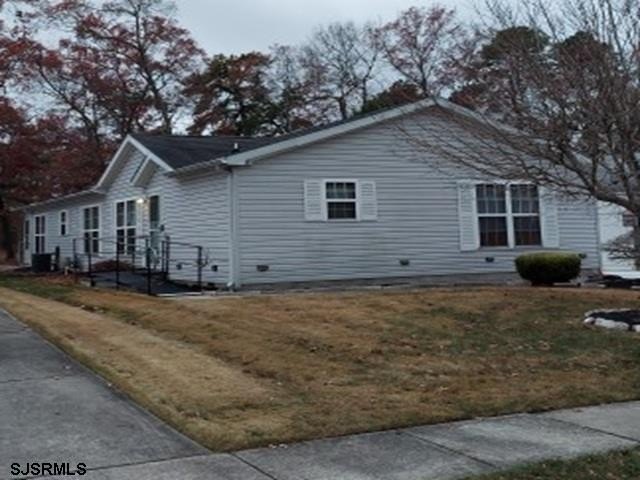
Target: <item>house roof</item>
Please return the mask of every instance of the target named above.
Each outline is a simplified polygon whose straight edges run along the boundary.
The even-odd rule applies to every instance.
[[[118,165],[123,161],[127,151],[135,148],[158,165],[166,173],[186,173],[223,165],[231,167],[249,165],[254,161],[258,160],[379,123],[413,113],[429,107],[440,106],[448,109],[466,111],[461,108],[441,99],[426,99],[413,103],[394,107],[332,123],[298,131],[293,133],[274,137],[202,136],[159,135],[149,134],[130,134],[121,145],[98,182],[89,192],[101,194],[115,177]],[[74,197],[73,195],[26,206],[22,209],[38,207],[50,202],[54,203]]]
[[[236,153],[252,150],[278,141],[279,137],[269,138],[257,138],[233,136],[190,136],[168,135],[138,134],[130,135],[158,157],[164,160],[167,165],[174,169],[179,169]]]
[[[31,210],[29,209],[51,206],[72,200],[93,200],[104,196],[103,192],[97,191],[94,189],[88,189],[66,195],[50,198],[41,202],[37,202],[12,209],[14,211]]]
[[[261,154],[270,155],[289,146],[296,147],[375,123],[409,113],[418,109],[434,105],[433,100],[425,100],[402,106],[396,106],[352,117],[351,118],[300,130],[289,134],[271,137],[211,136],[193,136],[138,134],[129,135],[174,170],[189,170],[224,159],[223,163],[233,166],[248,164],[244,159],[252,159]]]

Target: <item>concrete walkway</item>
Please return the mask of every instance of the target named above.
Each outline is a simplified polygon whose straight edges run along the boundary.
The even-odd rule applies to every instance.
[[[635,402],[534,415],[520,415],[398,430],[306,442],[285,447],[244,451],[231,454],[211,454],[112,390],[109,386],[17,321],[0,311],[0,479],[11,478],[11,463],[54,462],[85,463],[90,471],[83,478],[91,480],[201,480],[409,480],[454,479],[552,458],[567,458],[640,445],[640,402]]]

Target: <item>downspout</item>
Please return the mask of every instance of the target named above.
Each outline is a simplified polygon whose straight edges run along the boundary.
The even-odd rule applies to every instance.
[[[229,210],[229,240],[228,244],[229,266],[229,273],[227,287],[230,291],[241,287],[239,268],[240,259],[239,250],[239,232],[237,190],[237,176],[234,167],[226,167],[228,174],[228,188]]]

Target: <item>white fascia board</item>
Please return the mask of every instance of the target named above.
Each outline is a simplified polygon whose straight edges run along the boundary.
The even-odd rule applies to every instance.
[[[59,197],[49,199],[41,202],[37,202],[23,206],[12,209],[12,211],[25,211],[37,209],[45,207],[59,203],[69,201],[80,199],[84,197],[90,197],[104,195],[104,192],[93,189],[90,189]]]

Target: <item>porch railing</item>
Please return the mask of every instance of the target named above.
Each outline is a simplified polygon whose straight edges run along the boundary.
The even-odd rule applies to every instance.
[[[108,237],[92,238],[79,237],[73,239],[73,253],[74,269],[76,273],[84,271],[89,279],[90,285],[95,287],[95,279],[97,272],[94,266],[99,262],[114,261],[113,269],[116,288],[122,287],[121,274],[127,272],[146,275],[146,294],[153,295],[153,276],[161,276],[164,281],[169,281],[172,266],[179,270],[185,265],[194,265],[196,269],[195,283],[198,291],[203,291],[203,270],[209,263],[209,255],[202,246],[178,241],[172,241],[169,236],[162,237],[159,242],[148,235],[123,238]],[[183,257],[175,258],[171,256],[177,248],[181,248]],[[98,245],[98,250],[93,249],[95,241]],[[193,252],[193,257],[184,251]],[[80,260],[86,258],[86,263]]]

